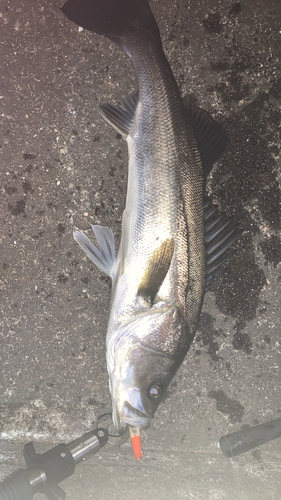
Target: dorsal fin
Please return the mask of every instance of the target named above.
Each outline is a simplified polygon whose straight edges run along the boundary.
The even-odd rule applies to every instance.
[[[139,285],[138,290],[138,295],[142,296],[146,299],[149,300],[151,305],[152,305],[157,294],[166,276],[170,266],[174,251],[175,243],[174,238],[168,238],[162,242],[162,243],[152,254],[149,258],[147,264],[144,275]]]
[[[223,152],[226,146],[228,140],[226,132],[223,129],[211,116],[208,112],[198,107],[183,100],[184,108],[188,119],[192,125],[200,153],[202,162],[205,181],[213,166]]]
[[[211,116],[208,112],[198,107],[183,100],[184,109],[188,120],[192,125],[202,160],[205,181],[213,166],[225,149],[227,142],[227,135],[221,126]],[[128,97],[121,100],[121,104],[122,108],[112,103],[102,104],[99,108],[101,114],[106,121],[126,139],[130,129],[134,116],[138,101],[138,91],[133,91]]]
[[[231,248],[231,244],[244,232],[236,225],[232,218],[221,212],[211,201],[206,193],[204,195],[204,209],[205,231],[206,255],[207,274],[206,283],[206,289],[208,289],[208,285],[213,278],[224,271],[223,263],[235,253],[235,249]]]

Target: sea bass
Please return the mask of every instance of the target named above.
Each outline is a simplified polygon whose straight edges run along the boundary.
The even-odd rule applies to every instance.
[[[121,107],[111,104],[101,105],[100,110],[104,118],[127,139],[129,160],[126,206],[123,215],[121,244],[116,258],[113,232],[108,227],[92,226],[98,244],[98,248],[80,231],[74,231],[74,237],[93,262],[112,278],[112,295],[106,340],[109,383],[112,399],[114,425],[120,432],[128,425],[140,429],[148,427],[171,381],[182,362],[194,337],[198,323],[206,285],[211,278],[222,270],[222,264],[234,251],[229,247],[241,232],[232,220],[218,211],[204,193],[206,177],[225,147],[227,138],[223,130],[205,111],[185,103],[181,98],[177,84],[162,48],[159,30],[147,0],[68,0],[62,9],[68,18],[84,28],[108,38],[123,48],[132,60],[137,76],[139,90],[121,101]]]

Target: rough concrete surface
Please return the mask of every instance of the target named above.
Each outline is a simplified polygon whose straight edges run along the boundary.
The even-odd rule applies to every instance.
[[[136,87],[136,80],[132,64],[126,55],[106,39],[81,30],[65,18],[59,9],[64,2],[57,0],[43,1],[8,0],[0,2],[1,44],[1,144],[0,157],[1,191],[0,232],[1,236],[0,469],[1,478],[23,465],[22,445],[32,439],[39,450],[45,450],[62,441],[67,442],[94,427],[96,418],[111,408],[105,360],[105,335],[110,296],[110,281],[89,262],[72,237],[73,227],[88,231],[91,222],[111,226],[119,242],[126,192],[127,146],[117,133],[104,123],[98,112],[98,103],[120,100]],[[87,499],[132,499],[258,500],[281,498],[281,441],[276,440],[232,460],[226,459],[219,449],[218,440],[223,434],[281,417],[280,260],[280,182],[281,22],[280,0],[252,0],[237,2],[226,0],[151,0],[151,6],[159,25],[165,50],[183,95],[210,112],[227,130],[230,140],[226,151],[214,169],[208,187],[213,199],[245,229],[239,241],[237,254],[229,260],[226,273],[217,279],[206,296],[196,338],[149,430],[143,434],[144,460],[140,463],[134,462],[130,443],[117,448],[107,446],[77,469],[74,475],[62,484],[69,500]]]

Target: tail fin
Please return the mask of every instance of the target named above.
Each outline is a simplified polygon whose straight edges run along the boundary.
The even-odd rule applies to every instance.
[[[135,34],[144,33],[146,37],[150,34],[159,34],[159,30],[150,8],[148,0],[68,0],[63,6],[61,10],[69,19],[84,28],[107,37],[124,48],[124,42],[128,35]]]

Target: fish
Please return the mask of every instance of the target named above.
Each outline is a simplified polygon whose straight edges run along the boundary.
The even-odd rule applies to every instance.
[[[205,292],[214,276],[223,271],[223,264],[235,251],[231,246],[242,232],[232,219],[218,210],[206,193],[206,180],[214,164],[225,149],[228,139],[224,130],[207,112],[182,99],[176,81],[162,47],[160,32],[147,0],[68,0],[61,9],[70,20],[83,28],[104,36],[122,48],[132,60],[137,75],[138,89],[121,100],[120,105],[109,103],[100,105],[100,113],[107,122],[125,138],[128,148],[128,180],[125,210],[122,219],[122,236],[117,254],[112,230],[106,226],[92,225],[96,245],[82,231],[74,230],[74,238],[96,266],[112,279],[111,299],[106,338],[106,355],[114,425],[120,433],[128,426],[139,431],[148,428],[171,382],[187,353],[196,333]]]

